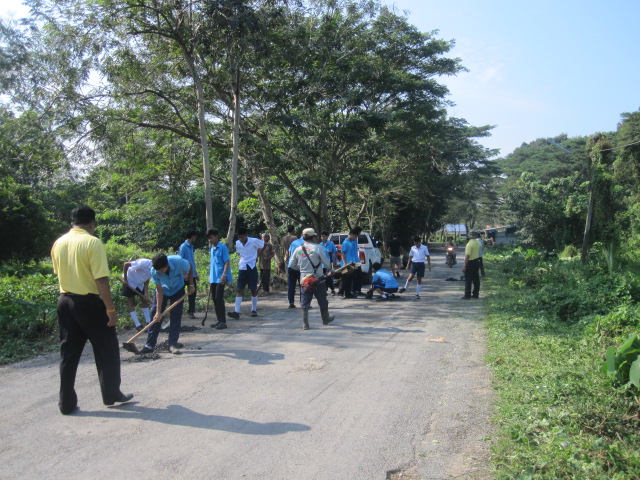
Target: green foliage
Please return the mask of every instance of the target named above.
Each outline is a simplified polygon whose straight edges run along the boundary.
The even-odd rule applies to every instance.
[[[592,263],[583,266],[579,261],[523,251],[504,249],[486,250],[484,259],[488,273],[482,289],[487,291],[487,326],[489,333],[489,358],[502,358],[501,362],[495,364],[495,388],[499,395],[496,418],[501,434],[494,447],[495,479],[502,480],[518,478],[543,479],[589,478],[599,480],[640,478],[640,438],[637,433],[640,402],[638,397],[627,394],[628,390],[611,388],[611,381],[600,372],[605,347],[638,330],[637,281],[635,276],[625,273],[609,274],[605,266]]]
[[[601,368],[601,371],[618,384],[624,386],[633,385],[640,390],[640,337],[636,334],[630,334],[626,340],[618,347],[609,347],[606,351],[606,359]]]
[[[0,251],[0,261],[5,261],[11,259],[24,259],[40,258],[48,253],[54,238],[54,223],[50,218],[46,208],[41,201],[34,197],[32,188],[26,185],[19,185],[10,177],[0,178],[0,243],[2,247]]]
[[[123,271],[123,264],[128,261],[132,261],[141,258],[146,258],[150,259],[156,254],[153,252],[147,251],[136,245],[123,245],[113,240],[110,240],[105,243],[105,248],[108,264],[112,272],[119,272],[121,275]]]
[[[37,272],[38,268],[30,267],[35,272],[29,275],[11,274],[0,275],[0,364],[5,363],[36,354],[49,346],[53,340],[57,325],[56,318],[56,307],[58,294],[57,279],[51,272],[50,267],[47,273]]]

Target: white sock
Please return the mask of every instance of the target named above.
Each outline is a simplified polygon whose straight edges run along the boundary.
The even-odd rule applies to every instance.
[[[388,298],[386,294],[382,294],[381,297],[382,298],[386,299],[387,298]]]
[[[236,313],[240,313],[240,307],[243,299],[244,298],[240,296],[235,298],[235,306],[234,310]]]
[[[410,281],[408,278],[406,282],[405,283],[405,287],[404,285],[405,290],[408,288]]]
[[[420,284],[419,283],[416,287],[416,295],[420,295],[421,289],[422,289],[422,285]]]
[[[150,323],[151,322],[150,309],[148,308],[142,308],[142,311],[146,321],[146,323]]]
[[[134,324],[136,327],[141,326],[141,325],[137,317],[137,313],[134,311],[129,313],[131,314],[130,315],[133,320]]]
[[[257,311],[258,296],[255,297],[251,297],[252,307],[252,311]]]

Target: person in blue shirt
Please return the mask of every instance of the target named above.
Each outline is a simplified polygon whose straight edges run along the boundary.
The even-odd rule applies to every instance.
[[[189,262],[178,255],[172,255],[168,256],[162,253],[157,253],[152,260],[151,277],[156,286],[156,294],[153,299],[151,313],[154,323],[148,329],[146,343],[140,353],[152,353],[156,345],[159,332],[161,327],[159,319],[169,303],[177,302],[184,297],[185,277],[189,286],[187,294],[192,294],[195,290],[193,283],[193,267]],[[181,320],[183,309],[182,300],[169,314],[170,318],[169,335],[168,343],[170,352],[174,354],[180,354],[183,345],[178,342],[180,334]]]
[[[329,240],[329,231],[322,231],[320,237],[321,241],[321,245],[323,246],[331,264],[333,265],[336,261],[337,249],[334,243]],[[326,280],[327,292],[330,288],[331,292],[331,295],[335,295],[335,291],[334,280],[332,276],[328,276]],[[326,274],[326,267],[323,272]]]
[[[394,293],[398,291],[399,286],[394,275],[391,273],[381,268],[381,263],[375,262],[372,266],[374,274],[371,286],[367,294],[367,298],[372,298],[374,291],[380,295],[379,300],[385,300],[395,297]]]
[[[227,282],[233,281],[230,265],[230,258],[228,249],[226,245],[220,242],[220,235],[218,229],[208,229],[206,233],[210,246],[210,272],[209,276],[210,294],[213,299],[217,322],[210,327],[221,330],[227,328],[225,303],[224,296],[224,289]]]
[[[361,230],[358,226],[357,228],[351,230],[341,245],[341,254],[344,265],[353,262],[358,267],[360,266],[360,261],[357,240]],[[352,274],[342,276],[339,292],[339,295],[345,298],[356,298],[356,295],[360,293],[361,285],[361,269],[357,267]]]
[[[300,271],[291,267],[291,261],[293,252],[301,245],[305,242],[302,237],[297,239],[292,241],[289,246],[287,268],[288,290],[287,294],[289,303],[289,308],[296,308],[295,302],[295,298],[296,286],[300,284]]]
[[[189,318],[194,319],[195,317],[197,282],[198,277],[195,260],[195,250],[194,245],[198,234],[192,230],[185,235],[185,241],[180,246],[178,250],[179,256],[186,260],[191,264],[193,271],[193,281],[194,289],[193,294],[189,294],[188,299],[188,312]]]

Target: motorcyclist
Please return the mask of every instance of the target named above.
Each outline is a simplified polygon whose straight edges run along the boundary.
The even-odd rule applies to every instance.
[[[453,240],[453,237],[449,237],[447,238],[447,242],[445,245],[445,249],[447,253],[447,264],[449,264],[449,259],[452,258],[451,265],[455,265],[457,263],[456,258],[456,254],[455,250],[457,245],[456,244]]]

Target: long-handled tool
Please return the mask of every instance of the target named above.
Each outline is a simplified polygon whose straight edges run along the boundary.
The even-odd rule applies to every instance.
[[[124,285],[142,298],[146,302],[150,304],[151,304],[151,302],[149,298],[138,290],[132,287],[121,277],[117,277]]]
[[[204,326],[208,313],[209,304],[211,297],[212,293],[211,292],[211,288],[210,286],[209,291],[206,306],[205,313],[204,317],[201,323],[201,326]]]
[[[150,328],[154,324],[158,322],[174,308],[178,305],[185,299],[186,295],[183,295],[181,298],[171,304],[159,317],[155,318],[126,342],[122,344],[123,348],[128,351],[135,354],[140,354],[140,352],[133,341],[136,339]]]

